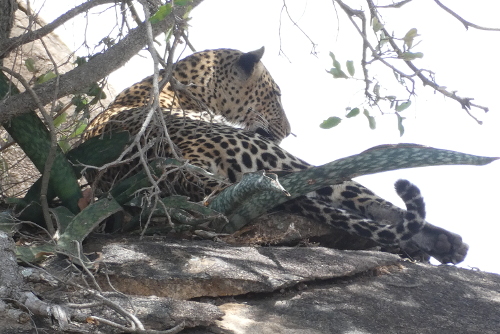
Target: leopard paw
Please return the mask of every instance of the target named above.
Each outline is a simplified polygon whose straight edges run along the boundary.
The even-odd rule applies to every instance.
[[[457,234],[448,231],[444,229],[427,223],[422,230],[411,238],[407,243],[401,245],[403,250],[407,247],[411,249],[417,248],[438,260],[442,263],[450,263],[457,264],[463,261],[466,257],[469,246],[463,242],[461,237]]]

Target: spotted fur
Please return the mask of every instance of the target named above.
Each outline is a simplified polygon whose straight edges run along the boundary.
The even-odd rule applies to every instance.
[[[173,71],[173,76],[180,84],[181,90],[175,90],[170,82],[161,91],[159,101],[162,113],[157,116],[164,119],[171,139],[178,153],[190,163],[217,175],[217,179],[202,175],[177,175],[164,184],[164,192],[188,195],[192,200],[197,201],[221,188],[220,178],[226,178],[231,183],[238,182],[244,173],[260,170],[283,170],[296,171],[310,168],[311,165],[287,152],[277,145],[290,133],[290,126],[282,107],[279,88],[260,61],[264,48],[248,53],[228,49],[210,50],[194,54],[177,63]],[[382,199],[358,183],[350,181],[324,188],[283,204],[281,208],[306,216],[384,245],[390,245],[410,243],[423,230],[427,231],[424,251],[440,260],[448,262],[461,262],[468,248],[456,235],[425,223],[425,206],[419,189],[407,181],[401,180],[396,183],[396,191],[406,204],[405,211]],[[127,130],[134,134],[138,132],[146,117],[152,84],[152,77],[148,77],[119,94],[111,106],[91,122],[86,139],[109,131]],[[142,143],[151,145],[147,157],[170,157],[173,153],[165,138],[161,122],[151,122]],[[140,167],[130,164],[107,169],[101,181],[91,175],[89,179],[105,191],[113,181],[137,171]],[[441,249],[433,244],[432,239],[437,244],[441,235],[450,240],[450,247]]]

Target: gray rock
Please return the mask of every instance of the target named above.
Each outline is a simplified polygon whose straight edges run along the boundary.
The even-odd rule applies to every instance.
[[[401,269],[377,276],[362,276],[342,281],[336,281],[320,284],[310,284],[307,290],[297,291],[260,298],[253,298],[224,304],[220,307],[226,314],[212,331],[204,333],[261,334],[288,334],[381,333],[385,334],[416,333],[420,334],[451,333],[471,333],[492,334],[500,332],[500,276],[448,266],[435,266],[420,264],[404,263]],[[192,334],[197,332],[186,331]]]
[[[319,247],[240,247],[209,241],[179,241],[155,238],[139,241],[136,238],[111,242],[102,247],[103,259],[106,263],[107,278],[102,274],[97,278],[101,285],[106,288],[108,278],[116,289],[124,293],[135,295],[147,295],[166,296],[179,299],[187,299],[204,296],[216,297],[246,294],[252,292],[271,292],[295,285],[301,282],[343,277],[366,271],[379,266],[397,263],[400,257],[388,253],[364,251],[342,251]]]
[[[115,239],[90,236],[85,251],[102,251],[102,258],[107,264],[100,264],[100,272],[97,277],[101,287],[106,288],[104,273],[106,269],[115,289],[128,295],[107,294],[111,300],[134,313],[150,329],[167,329],[185,320],[186,328],[182,333],[270,334],[389,333],[497,333],[500,326],[500,276],[448,266],[436,266],[403,262],[395,255],[378,252],[360,251],[341,251],[317,247],[243,247],[208,241],[178,241],[165,238],[151,237],[141,241],[134,237]],[[35,274],[25,278],[33,291],[44,300],[63,305],[68,300],[78,303],[90,302],[84,293],[64,289],[54,280],[50,281],[42,277],[35,281]],[[54,257],[42,265],[46,270],[63,278],[68,276],[67,258]],[[91,310],[91,314],[118,322],[123,321],[110,308]],[[111,333],[117,331],[102,325],[95,327],[83,323],[80,328],[95,333]],[[39,329],[54,328],[47,319],[39,319],[36,324]],[[15,328],[12,323],[5,323],[3,328]],[[200,297],[193,301],[179,300]]]

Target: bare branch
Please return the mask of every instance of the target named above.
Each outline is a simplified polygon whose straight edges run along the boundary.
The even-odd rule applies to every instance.
[[[0,43],[0,58],[5,57],[7,53],[20,46],[38,39],[47,35],[66,22],[80,14],[87,11],[92,8],[107,3],[116,3],[116,0],[90,0],[70,10],[53,21],[37,30],[29,32],[20,36],[14,37]],[[23,10],[27,12],[27,15],[31,15],[27,9]]]
[[[463,109],[470,110],[471,106],[471,102],[472,98],[462,97],[458,96],[455,92],[450,92],[445,88],[429,78],[423,74],[423,71],[415,66],[412,61],[408,60],[404,60],[405,63],[422,82],[424,86],[427,85],[431,87],[437,91],[445,96],[455,100],[460,103]],[[388,38],[388,42],[389,42],[392,48],[400,58],[403,58],[403,52],[396,43],[393,38]],[[376,10],[372,0],[367,0],[372,16],[378,18],[378,14]],[[390,36],[389,32],[383,26],[382,30],[386,36]],[[485,107],[478,107],[486,111],[489,110]]]
[[[375,60],[378,60],[398,74],[402,77],[408,78],[409,80],[413,81],[412,77],[413,75],[405,73],[389,63],[383,58],[379,55],[375,49],[371,44],[368,39],[365,28],[360,29],[356,22],[354,21],[353,16],[359,17],[363,22],[367,21],[362,10],[354,10],[341,1],[339,0],[332,0],[337,3],[338,3],[347,15],[349,19],[363,39],[363,47],[370,49],[371,53]],[[370,62],[365,62],[365,65],[369,63]],[[365,75],[365,79],[367,79],[366,74]]]
[[[132,30],[127,36],[103,53],[95,56],[84,65],[76,68],[60,76],[60,88],[58,96],[59,98],[78,91],[101,79],[122,66],[133,56],[137,54],[147,43],[147,28],[145,23]],[[0,103],[0,123],[4,123],[14,116],[28,112],[37,108],[37,104],[27,92],[13,96]],[[153,36],[157,36],[175,23],[175,17],[182,17],[187,8],[176,6],[172,14],[162,21],[152,25],[153,32]],[[37,95],[42,105],[49,103],[53,98],[53,89],[54,81],[50,80],[42,84],[35,86],[33,90]],[[194,7],[200,4],[203,0],[194,0],[189,6]]]
[[[375,7],[380,8],[400,8],[406,4],[412,1],[413,0],[404,0],[390,5],[386,5],[382,6],[378,5]]]
[[[9,37],[13,26],[14,20],[14,14],[17,8],[17,4],[15,0],[2,0],[0,3],[0,50],[2,50],[2,44],[9,40]],[[0,65],[4,65],[2,63],[3,58],[0,54]]]
[[[493,31],[500,31],[500,28],[492,28],[480,26],[470,22],[464,19],[453,11],[444,5],[438,0],[434,0],[434,1],[437,5],[443,9],[458,20],[464,25],[467,30],[470,27],[480,30]]]

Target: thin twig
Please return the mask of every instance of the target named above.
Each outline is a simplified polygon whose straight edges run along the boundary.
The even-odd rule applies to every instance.
[[[416,76],[421,80],[424,86],[427,85],[431,87],[443,95],[459,102],[463,109],[467,111],[473,106],[488,112],[488,107],[471,104],[472,98],[464,98],[459,96],[454,92],[450,92],[438,84],[433,80],[430,79],[423,73],[427,70],[420,69],[415,66],[411,60],[403,60],[406,64],[413,72],[412,74],[406,74],[386,61],[382,56],[378,54],[371,44],[369,43],[368,38],[362,31],[353,19],[352,16],[359,16],[363,12],[352,9],[340,0],[332,0],[339,4],[341,8],[345,11],[349,19],[363,39],[365,44],[372,52],[373,59],[380,61],[399,75],[409,80],[414,84],[412,77]],[[385,28],[382,29],[387,39],[398,58],[403,58],[403,52]],[[372,17],[376,17],[380,22],[376,8],[372,0],[367,0],[367,1]],[[413,92],[409,90],[410,93]]]
[[[147,36],[147,41],[148,49],[153,60],[154,71],[152,81],[152,89],[150,92],[150,98],[148,103],[149,111],[143,123],[139,132],[137,133],[134,141],[140,154],[139,157],[148,178],[154,190],[150,195],[154,196],[153,207],[154,207],[146,222],[141,234],[141,238],[142,238],[147,229],[153,213],[159,200],[159,195],[161,192],[157,180],[154,179],[149,169],[148,161],[145,157],[147,153],[141,148],[140,140],[148,127],[154,114],[157,112],[163,126],[164,135],[167,140],[174,157],[178,158],[174,145],[171,140],[166,126],[163,119],[163,112],[159,104],[160,100],[159,97],[160,93],[159,86],[159,59],[158,54],[154,45],[154,39],[151,24],[149,20],[150,16],[149,10],[147,4],[141,2],[145,16]],[[174,40],[173,48],[169,54],[170,62],[169,70],[165,74],[164,79],[167,83],[172,75],[172,57],[176,44]]]
[[[434,1],[437,5],[443,9],[458,20],[464,25],[467,30],[470,27],[480,30],[491,31],[500,31],[500,28],[493,28],[480,26],[473,23],[464,19],[453,11],[444,5],[438,0],[434,0]]]
[[[455,100],[460,103],[463,109],[467,110],[471,110],[471,102],[472,98],[463,98],[455,94],[455,92],[450,92],[441,86],[436,83],[435,81],[428,78],[423,74],[423,70],[419,69],[414,65],[412,61],[408,60],[403,60],[406,64],[416,75],[422,82],[424,86],[426,85],[430,86],[437,91],[445,96]],[[393,38],[389,37],[390,35],[387,30],[383,26],[382,30],[387,37],[388,37],[388,41],[393,49],[399,57],[402,57],[403,52],[396,43]],[[376,10],[375,6],[372,0],[367,0],[371,13],[373,16],[378,18],[378,14]],[[478,106],[475,107],[482,109],[486,112],[489,108]]]
[[[303,30],[298,24],[291,16],[291,15],[288,10],[288,8],[286,4],[286,0],[283,0],[283,3],[282,10],[284,9],[289,19],[293,24],[309,41],[312,45],[311,54],[316,55],[317,55],[316,49],[317,45],[308,35],[307,33],[303,31]]]
[[[38,39],[47,35],[66,22],[78,15],[85,12],[94,7],[108,3],[116,3],[116,0],[90,0],[92,1],[87,1],[80,5],[70,10],[52,22],[36,30],[27,33],[20,36],[14,37],[0,44],[0,58],[3,58],[7,53],[20,46]],[[19,4],[19,8],[27,13],[30,18],[33,18],[29,12],[29,8],[24,8],[20,2]]]
[[[56,105],[59,88],[59,74],[57,64],[48,49],[42,37],[39,39],[45,50],[54,68],[54,71],[56,75],[56,79],[54,85],[54,96],[52,101],[51,112],[50,114],[40,111],[42,114],[49,130],[50,138],[50,147],[44,167],[41,184],[40,197],[42,206],[42,210],[44,210],[44,215],[48,229],[53,228],[50,216],[47,195],[52,167],[56,157],[58,145],[56,129],[51,115]]]
[[[377,5],[377,8],[400,8],[406,4],[412,1],[413,0],[405,0],[389,5]]]
[[[87,267],[87,264],[81,257],[83,253],[81,247],[81,242],[77,241],[78,240],[73,240],[74,245],[75,243],[76,251],[76,255],[80,265],[91,280],[96,289],[101,293],[103,292],[101,288],[97,282],[94,276]]]
[[[65,96],[69,94],[77,92],[94,82],[98,81],[110,73],[124,65],[127,61],[144,47],[146,38],[146,25],[142,24],[136,28],[133,29],[121,40],[101,54],[90,59],[85,65],[77,67],[60,76],[60,84],[59,97]],[[0,122],[6,122],[13,116],[28,112],[31,109],[36,107],[36,104],[29,93],[21,93],[0,102]],[[171,26],[175,21],[175,16],[181,16],[187,11],[185,7],[176,6],[173,10],[172,14],[165,19],[153,25],[153,33],[155,36],[165,31],[166,27]],[[42,104],[50,102],[53,96],[53,85],[51,80],[42,84],[36,86],[32,89],[37,93]],[[194,8],[204,0],[192,0],[189,7]]]

